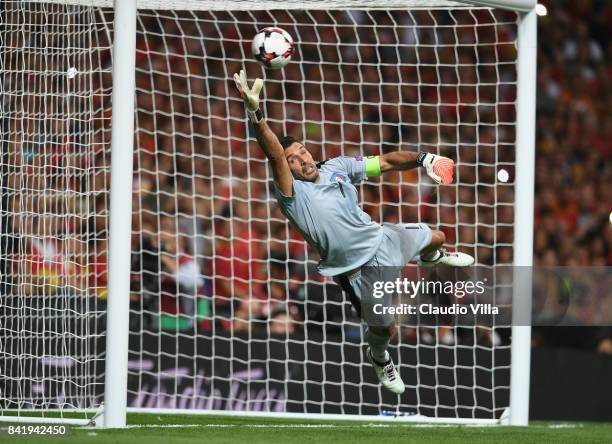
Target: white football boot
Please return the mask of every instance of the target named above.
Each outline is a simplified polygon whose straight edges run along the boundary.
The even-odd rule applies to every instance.
[[[430,266],[441,265],[453,267],[465,267],[473,265],[475,261],[472,256],[461,252],[447,252],[445,248],[440,248],[437,252],[437,256],[430,260],[419,259],[418,264],[420,266]]]
[[[384,363],[379,363],[373,358],[369,346],[367,349],[367,358],[372,365],[380,383],[388,390],[396,394],[402,394],[405,390],[405,386],[391,358],[389,357],[388,361]]]

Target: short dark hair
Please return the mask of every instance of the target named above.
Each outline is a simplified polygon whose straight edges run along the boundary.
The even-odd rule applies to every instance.
[[[284,148],[282,149],[286,149],[296,142],[296,140],[291,136],[286,135],[279,139],[280,144]]]

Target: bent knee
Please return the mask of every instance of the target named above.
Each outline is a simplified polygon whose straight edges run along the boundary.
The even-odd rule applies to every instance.
[[[438,246],[442,246],[445,243],[446,239],[444,232],[436,230],[432,230],[432,244],[434,244]]]

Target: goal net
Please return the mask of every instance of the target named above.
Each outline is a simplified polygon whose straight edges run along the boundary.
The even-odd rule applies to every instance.
[[[124,194],[133,201],[130,332],[128,372],[128,407],[135,411],[231,411],[300,414],[381,415],[387,411],[423,418],[496,421],[509,404],[510,368],[510,325],[473,327],[454,317],[428,327],[411,318],[398,318],[399,333],[389,349],[408,388],[401,398],[383,391],[364,355],[363,325],[337,286],[316,274],[317,255],[281,215],[271,193],[271,173],[249,127],[231,76],[244,67],[250,79],[265,78],[263,112],[274,133],[302,140],[316,158],[377,155],[391,151],[421,149],[453,158],[457,164],[455,184],[438,188],[419,169],[369,180],[358,188],[362,206],[375,222],[395,223],[422,222],[445,232],[448,246],[473,255],[481,266],[513,263],[514,185],[518,13],[443,1],[389,1],[363,8],[373,2],[331,1],[282,2],[283,10],[262,10],[267,5],[244,1],[138,1],[137,29],[135,141],[133,188]],[[109,179],[113,14],[111,1],[76,0],[48,2],[7,1],[2,4],[1,76],[2,106],[2,221],[0,335],[0,416],[29,416],[32,411],[67,418],[72,411],[94,411],[103,401],[108,189]],[[297,43],[294,59],[284,70],[266,71],[250,56],[250,39],[266,25],[287,29]],[[510,182],[500,183],[495,176],[500,167],[510,172]]]
[[[105,352],[103,345],[106,287],[108,156],[110,145],[111,40],[110,27],[112,16],[94,8],[8,0],[0,4],[0,68],[1,120],[0,141],[2,145],[0,227],[0,417],[28,416],[35,412],[38,418],[81,421],[85,415],[65,419],[64,411],[91,409],[101,403]]]

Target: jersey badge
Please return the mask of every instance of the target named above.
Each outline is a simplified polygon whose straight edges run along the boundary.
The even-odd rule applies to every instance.
[[[347,177],[341,173],[335,172],[336,173],[332,173],[330,180],[332,182],[341,182],[348,183]]]

